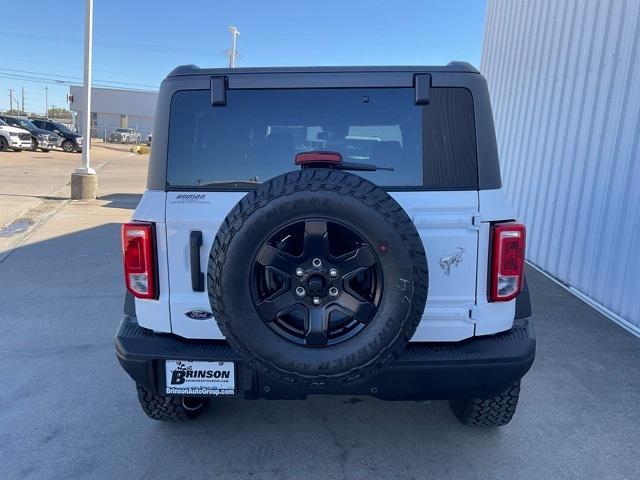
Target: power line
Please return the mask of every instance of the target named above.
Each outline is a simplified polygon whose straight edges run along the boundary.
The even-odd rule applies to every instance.
[[[153,44],[146,44],[136,43],[134,49],[130,43],[120,42],[110,42],[101,41],[94,42],[94,46],[105,48],[127,49],[128,51],[137,50],[146,53],[150,52],[165,53],[171,53],[210,56],[210,52],[191,48],[187,49],[182,49],[169,46]],[[63,37],[53,36],[0,31],[0,35],[5,36],[11,36],[59,42],[77,45],[83,40],[79,38]]]
[[[41,65],[43,66],[52,67],[63,68],[67,70],[72,70],[80,68],[78,65],[74,65],[64,64],[57,62],[45,62],[35,59],[29,59],[29,64]],[[108,74],[121,75],[126,76],[130,74],[125,72],[119,71],[110,70],[99,68],[94,68],[93,71]],[[2,57],[3,61],[9,60],[22,63],[25,59],[14,57],[10,57],[3,55]],[[157,76],[138,74],[140,73],[136,72],[136,77],[151,79],[156,80]]]
[[[81,77],[77,76],[60,74],[54,74],[24,70],[0,68],[0,73],[6,75],[13,75],[37,78],[36,76],[41,76],[45,77],[49,80],[53,79],[55,81],[57,77],[80,81],[81,81]],[[95,82],[136,86],[142,87],[157,88],[157,85],[141,84],[130,82],[124,82],[108,80],[95,79]],[[61,81],[56,83],[62,83]]]
[[[82,82],[62,81],[48,80],[46,79],[35,77],[18,76],[14,75],[4,74],[0,71],[0,78],[2,78],[27,82],[38,83],[52,85],[66,86],[71,85],[78,85]]]
[[[55,74],[51,74],[47,73],[30,71],[26,70],[11,69],[5,68],[0,68],[0,70],[3,70],[9,72],[23,73],[41,75],[51,75],[56,77],[71,78],[76,79],[81,77],[76,75]]]
[[[82,85],[82,80],[63,80],[52,78],[48,78],[30,75],[12,74],[0,71],[0,78],[52,85],[68,86],[71,85]],[[94,87],[113,88],[124,88],[130,90],[149,92],[154,92],[158,90],[152,90],[141,88],[131,88],[134,87],[144,87],[155,88],[150,85],[143,85],[131,83],[110,81],[101,81],[97,80],[91,83]]]

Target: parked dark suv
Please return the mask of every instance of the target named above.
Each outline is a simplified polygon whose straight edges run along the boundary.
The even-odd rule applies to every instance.
[[[34,124],[39,128],[53,132],[62,137],[63,139],[60,145],[65,152],[81,152],[82,150],[83,136],[73,132],[63,124],[46,119],[33,119],[32,122]]]
[[[32,150],[36,150],[39,149],[44,152],[48,152],[59,145],[61,139],[57,134],[50,131],[39,128],[30,121],[26,119],[8,116],[4,115],[0,115],[0,120],[2,120],[11,126],[28,130],[31,135]]]

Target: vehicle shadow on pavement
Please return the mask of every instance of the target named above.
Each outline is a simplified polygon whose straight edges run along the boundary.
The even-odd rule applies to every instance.
[[[135,209],[139,203],[142,197],[142,194],[109,194],[107,195],[99,196],[97,200],[106,201],[110,202],[102,206],[109,208],[114,208]]]
[[[146,418],[138,404],[133,381],[119,368],[112,342],[122,315],[124,291],[120,249],[120,223],[104,223],[75,232],[63,215],[38,239],[15,250],[0,266],[0,320],[3,331],[0,341],[0,376],[3,380],[0,431],[3,478],[154,478],[278,479],[523,478],[634,478],[640,468],[640,459],[632,451],[638,440],[640,389],[637,366],[640,362],[640,342],[537,273],[528,271],[538,338],[538,356],[531,373],[523,378],[521,402],[511,425],[493,431],[460,426],[445,402],[388,402],[366,397],[316,396],[303,401],[251,401],[213,398],[205,415],[188,423],[160,423]],[[134,201],[117,195],[104,197],[126,208]]]

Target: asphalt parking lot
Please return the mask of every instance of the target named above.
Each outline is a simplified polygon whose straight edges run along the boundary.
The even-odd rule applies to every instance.
[[[523,380],[521,401],[512,424],[497,430],[474,429],[458,424],[445,402],[385,402],[369,398],[313,397],[306,401],[252,401],[216,400],[198,421],[178,424],[160,423],[147,419],[138,406],[133,383],[118,366],[112,342],[121,315],[123,291],[118,224],[129,219],[145,184],[146,157],[99,147],[91,151],[100,171],[100,198],[91,202],[69,202],[67,181],[80,156],[64,154],[0,153],[0,226],[15,217],[34,220],[24,231],[0,239],[0,355],[0,400],[0,476],[4,479],[50,478],[383,479],[453,478],[457,479],[570,478],[627,479],[640,478],[640,373],[640,341],[532,269],[528,271],[538,340],[538,355],[531,372]]]

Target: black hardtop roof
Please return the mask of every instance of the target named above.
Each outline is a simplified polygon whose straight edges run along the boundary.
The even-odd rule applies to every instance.
[[[258,74],[287,73],[354,73],[359,72],[363,73],[372,72],[413,72],[420,73],[439,72],[462,73],[470,73],[479,74],[478,70],[467,62],[453,61],[448,64],[443,66],[337,66],[295,67],[258,67],[224,68],[201,68],[195,65],[186,65],[178,66],[168,74],[168,77],[198,75]]]

